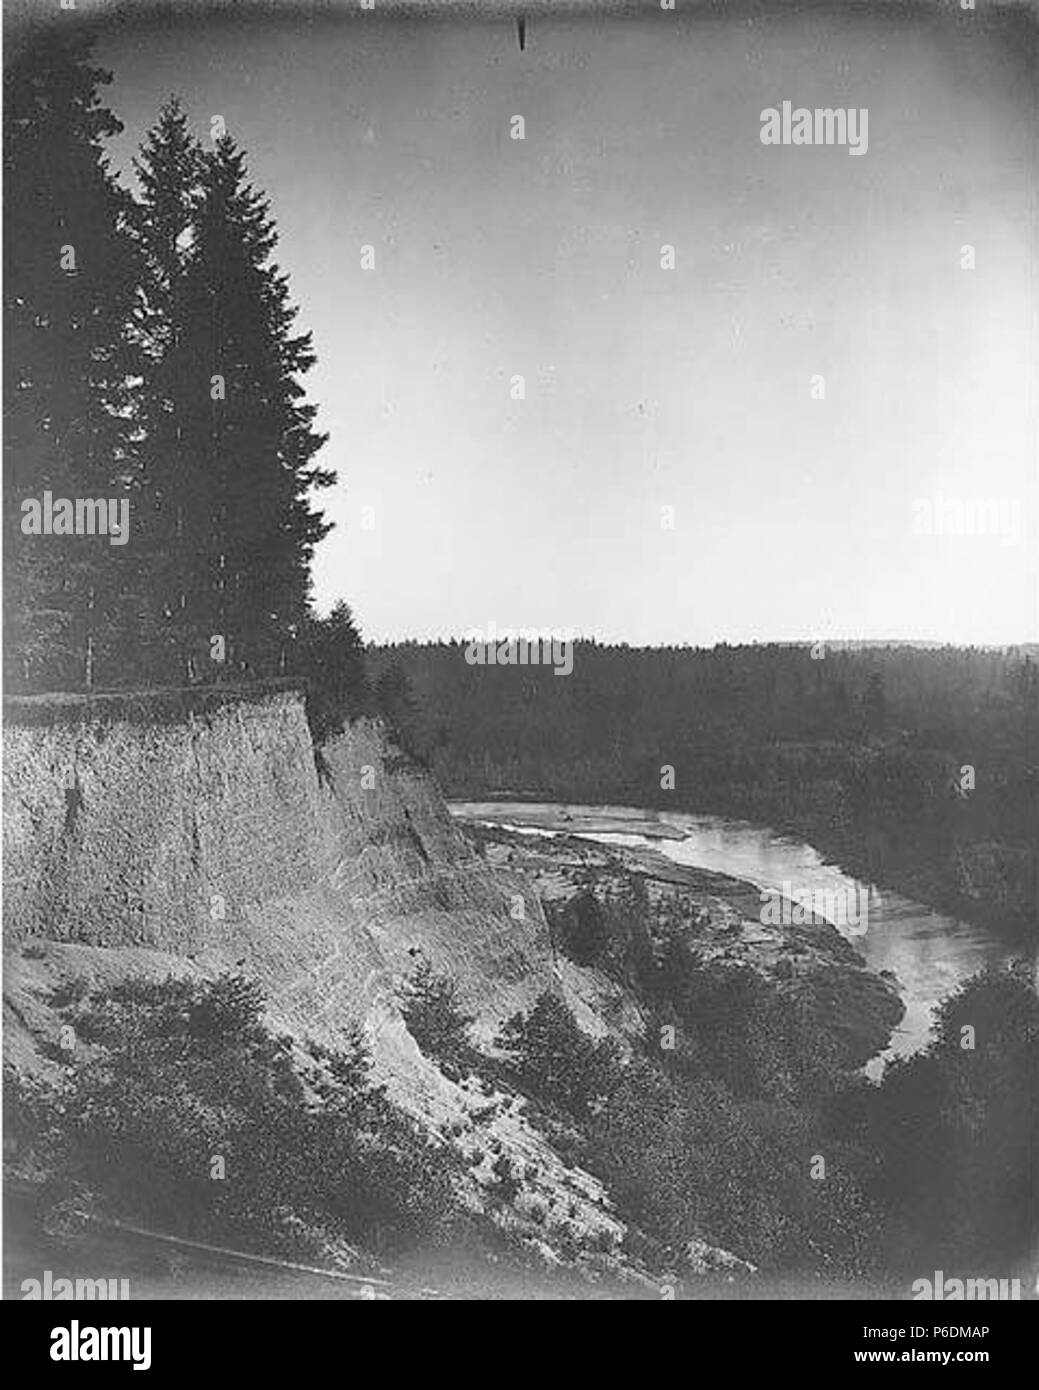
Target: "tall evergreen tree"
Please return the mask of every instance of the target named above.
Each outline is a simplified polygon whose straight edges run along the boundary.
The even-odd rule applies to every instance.
[[[127,497],[137,475],[130,404],[131,335],[137,280],[133,248],[127,234],[128,200],[109,170],[102,142],[122,129],[97,92],[112,77],[88,62],[90,43],[79,36],[51,31],[26,46],[9,65],[4,78],[4,175],[8,194],[4,233],[4,568],[8,650],[18,654],[6,673],[9,682],[20,688],[80,687],[123,679],[136,656],[131,615],[138,601],[139,553],[133,545],[133,513],[129,546],[112,546],[104,536],[27,535],[22,532],[22,503],[49,490],[56,499]]]
[[[144,486],[143,533],[151,564],[148,609],[142,617],[152,679],[176,682],[185,677],[188,654],[199,649],[200,635],[191,632],[193,610],[188,601],[194,582],[191,570],[191,553],[185,539],[186,495],[202,487],[201,458],[190,450],[188,419],[199,410],[199,401],[191,398],[190,385],[177,378],[185,362],[179,350],[184,339],[186,275],[195,239],[195,222],[201,198],[202,150],[177,97],[170,97],[133,164],[140,190],[134,204],[133,231],[141,258],[142,286],[139,337],[141,383],[136,396],[136,419],[143,436],[142,477]]]
[[[290,303],[286,277],[269,261],[277,239],[267,200],[249,184],[244,155],[227,136],[202,159],[198,199],[189,193],[192,152],[178,114],[168,108],[141,159],[157,180],[141,194],[148,206],[144,232],[155,268],[165,263],[177,283],[163,310],[171,320],[155,343],[161,359],[154,403],[169,419],[156,438],[160,458],[149,449],[158,478],[168,477],[177,502],[172,541],[182,651],[189,676],[218,675],[212,657],[233,672],[273,673],[281,669],[285,646],[308,614],[309,565],[315,544],[331,529],[311,507],[310,492],[335,480],[312,461],[326,438],[311,427],[317,408],[304,402],[299,378],[314,363],[310,335],[292,335],[296,310]],[[187,221],[171,253],[171,237],[184,213]],[[168,210],[158,217],[160,194],[168,199]]]

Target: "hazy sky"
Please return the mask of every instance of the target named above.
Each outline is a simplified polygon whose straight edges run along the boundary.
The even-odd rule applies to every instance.
[[[117,74],[109,97],[134,144],[169,91],[180,93],[203,137],[217,113],[247,150],[256,182],[270,194],[282,239],[278,254],[320,358],[306,385],[332,438],[321,457],[341,478],[320,500],[337,526],[318,554],[315,589],[322,607],[345,596],[369,638],[446,635],[484,624],[563,627],[636,643],[856,636],[1002,642],[1036,637],[1036,259],[1035,73],[970,14],[948,25],[827,17],[698,23],[651,7],[641,20],[532,19],[522,55],[511,23],[355,20],[183,25],[108,36],[97,53]],[[782,104],[868,108],[868,150],[761,145],[761,110]],[[1017,535],[919,535],[922,499],[1000,501]],[[675,246],[675,270],[660,269],[662,244]],[[976,269],[961,269],[961,245],[975,246]],[[509,139],[512,116],[525,117],[525,140]],[[525,376],[526,399],[510,399],[513,375]],[[362,245],[375,246],[375,270],[361,269]],[[825,399],[811,399],[814,374],[825,377]],[[674,507],[674,530],[661,529],[662,507]]]

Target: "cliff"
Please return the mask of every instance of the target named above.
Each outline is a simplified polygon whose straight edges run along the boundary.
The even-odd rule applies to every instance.
[[[32,1072],[48,1068],[39,1044],[57,1039],[60,1020],[48,1001],[57,988],[109,986],[125,976],[242,973],[265,986],[271,1024],[294,1037],[334,1045],[350,1022],[362,1024],[372,1050],[376,1077],[399,1104],[461,1149],[476,1154],[465,1202],[479,1209],[494,1153],[505,1152],[527,1177],[526,1197],[576,1215],[576,1234],[621,1236],[599,1182],[562,1162],[511,1103],[487,1123],[488,1096],[474,1082],[455,1083],[421,1053],[405,1027],[395,994],[420,957],[456,984],[461,1005],[476,1018],[475,1037],[492,1037],[505,1017],[531,1006],[545,990],[566,994],[540,904],[524,879],[484,862],[454,824],[433,781],[377,719],[360,719],[315,755],[300,691],[276,685],[250,693],[97,698],[64,697],[9,702],[4,732],[5,974],[5,1063]],[[598,1032],[604,1030],[583,999],[573,1005]]]
[[[438,969],[452,972],[471,1007],[485,1024],[529,1002],[533,991],[550,985],[551,959],[545,923],[531,894],[521,917],[512,901],[522,884],[485,866],[456,829],[432,781],[395,744],[379,721],[361,720],[315,757],[300,695],[289,689],[161,720],[127,719],[118,699],[63,706],[53,723],[20,723],[17,707],[5,730],[5,939],[10,946],[40,937],[55,945],[166,953],[191,960],[202,970],[243,964],[258,971],[287,1010],[316,1023],[342,1013],[364,1018],[383,973],[407,968],[419,946]]]
[[[379,719],[361,718],[315,752],[300,690],[278,682],[251,690],[10,701],[4,728],[5,978],[5,1064],[27,1073],[45,1073],[63,1021],[54,1000],[135,977],[244,975],[264,986],[271,1026],[296,1040],[336,1046],[348,1025],[361,1025],[371,1049],[375,1082],[463,1161],[458,1201],[554,1264],[562,1251],[594,1267],[640,1278],[619,1248],[626,1230],[601,1182],[581,1167],[522,1096],[477,1076],[457,1076],[420,1050],[399,1008],[400,985],[422,959],[455,985],[462,1010],[474,1017],[473,1040],[487,1044],[505,1019],[530,1009],[545,992],[562,998],[586,1034],[614,1037],[625,1056],[656,1015],[637,967],[668,955],[697,967],[720,960],[751,965],[781,1009],[809,1002],[842,1042],[848,1068],[885,1045],[902,1009],[890,984],[870,975],[835,931],[817,926],[801,940],[769,937],[753,919],[758,897],[745,885],[565,839],[551,844],[510,835],[459,829],[431,778]],[[568,914],[591,884],[608,917],[618,896],[635,904],[610,926],[608,949],[594,962],[568,947]],[[517,1180],[504,1202],[494,1169],[504,1161]]]

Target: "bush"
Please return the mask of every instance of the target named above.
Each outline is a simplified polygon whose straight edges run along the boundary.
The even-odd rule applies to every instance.
[[[289,1039],[271,1034],[262,1021],[263,993],[246,979],[225,976],[215,982],[131,980],[79,1004],[74,1021],[79,1037],[97,1047],[60,1055],[67,1064],[65,1082],[45,1099],[23,1087],[14,1102],[23,1115],[21,1131],[35,1130],[52,1172],[66,1185],[77,1183],[102,1196],[109,1207],[160,1230],[191,1236],[233,1238],[258,1248],[290,1249],[322,1244],[326,1237],[384,1245],[438,1233],[452,1219],[455,1159],[428,1138],[369,1081],[370,1059],[359,1033],[347,1033],[337,1051],[312,1046],[299,1059]]]
[[[400,1006],[409,1031],[423,1053],[456,1073],[466,1070],[474,1061],[474,1050],[469,1041],[468,1032],[474,1018],[463,1012],[458,1001],[456,987],[451,980],[434,972],[430,964],[423,960],[404,984]]]
[[[662,1250],[677,1257],[691,1238],[706,1239],[761,1267],[822,1267],[847,1273],[867,1272],[873,1259],[872,1236],[877,1217],[864,1196],[860,1154],[834,1141],[826,1144],[827,1180],[812,1181],[808,1159],[819,1143],[815,1116],[783,1102],[738,1102],[716,1078],[668,1076],[647,1060],[630,1066],[591,1128],[586,1166],[605,1182],[620,1212]]]
[[[492,1166],[492,1172],[496,1181],[495,1186],[496,1193],[502,1202],[508,1204],[515,1200],[522,1189],[522,1182],[508,1156],[503,1153],[497,1158]]]
[[[669,1073],[656,1057],[637,1057],[623,1066],[615,1043],[587,1038],[561,1000],[545,993],[528,1016],[516,1015],[505,1024],[498,1040],[514,1080],[530,1096],[567,1114],[578,1141],[557,1133],[551,1112],[538,1119],[559,1154],[572,1150],[580,1165],[601,1178],[620,1214],[644,1234],[652,1248],[676,1258],[691,1238],[702,1238],[760,1266],[825,1268],[833,1272],[866,1273],[874,1260],[877,1212],[865,1195],[868,1156],[835,1138],[826,1142],[827,1181],[813,1181],[808,1157],[818,1149],[820,1122],[814,1110],[781,1098],[736,1097],[723,1076],[676,1054]],[[747,1069],[765,1066],[766,1058],[736,1036],[742,1015],[726,1022],[718,1012],[710,1015],[718,1027],[731,1027],[730,1043],[710,1058],[737,1081],[745,1082]]]
[[[620,1052],[613,1040],[595,1041],[582,1032],[566,1004],[548,992],[542,994],[528,1016],[517,1013],[503,1025],[497,1041],[508,1067],[521,1087],[533,1096],[559,1106],[576,1117],[586,1117],[610,1092],[620,1076]]]
[[[883,1157],[880,1193],[894,1221],[906,1232],[906,1259],[916,1267],[941,1267],[933,1261],[959,1262],[980,1269],[986,1261],[1008,1262],[1026,1253],[1035,1234],[1020,1217],[1032,1208],[1037,1175],[1039,1096],[1035,1059],[1039,1036],[1039,997],[1026,967],[982,971],[951,995],[938,1010],[934,1042],[923,1052],[888,1066],[872,1108],[872,1136]]]
[[[609,949],[610,935],[603,909],[592,892],[581,893],[565,904],[558,915],[558,928],[563,949],[574,962],[585,967],[596,966],[602,963]]]
[[[704,967],[679,946],[671,953],[674,1004],[698,1058],[737,1096],[812,1101],[830,1092],[853,1060],[841,1046],[825,1011],[806,995],[779,991],[749,966],[712,962]]]

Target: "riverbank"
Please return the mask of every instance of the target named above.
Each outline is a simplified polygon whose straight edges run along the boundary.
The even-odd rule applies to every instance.
[[[944,873],[929,861],[917,863],[892,854],[896,836],[875,837],[867,844],[853,828],[837,824],[830,815],[779,816],[765,825],[734,811],[711,810],[669,806],[604,804],[598,807],[581,803],[546,800],[538,793],[510,792],[492,799],[449,798],[449,804],[484,808],[487,819],[495,820],[502,805],[515,808],[514,823],[532,828],[573,829],[574,833],[633,833],[652,839],[681,839],[683,833],[673,825],[677,819],[764,827],[777,838],[810,843],[823,863],[878,894],[893,894],[986,933],[1001,942],[1004,956],[1038,957],[1039,920],[1029,924],[1018,907],[1007,908],[999,883],[998,846],[991,846],[987,855],[975,848],[969,865],[963,852],[954,854]],[[568,822],[558,822],[557,807],[572,819]],[[877,845],[882,838],[885,850],[878,854]]]
[[[1036,866],[1036,751],[1039,732],[1034,653],[900,647],[721,645],[714,648],[635,648],[584,641],[575,644],[573,676],[561,681],[537,670],[487,669],[475,680],[457,645],[433,642],[375,649],[368,654],[375,676],[394,664],[411,680],[416,702],[408,728],[449,797],[577,801],[746,819],[813,844],[829,860],[883,892],[900,892],[1003,937],[1012,948],[1036,944],[1039,927]]]
[[[616,1017],[639,1013],[635,999],[645,1000],[648,986],[633,958],[650,956],[661,967],[677,950],[695,971],[751,971],[792,1011],[808,1009],[835,1046],[844,1066],[855,1070],[888,1053],[905,1011],[892,976],[871,970],[855,948],[827,918],[807,911],[802,921],[763,922],[761,884],[681,854],[690,839],[689,827],[649,817],[633,808],[467,803],[448,803],[454,817],[465,825],[491,866],[520,874],[533,883],[554,931],[555,945],[565,953],[566,917],[584,900],[599,903],[602,914],[613,914],[612,934],[634,939],[612,942],[601,963],[606,973],[633,993],[614,1002]],[[601,923],[587,927],[593,933],[607,930]],[[602,997],[596,1000],[597,1012],[606,1012]]]
[[[955,988],[986,965],[1004,963],[1013,955],[1004,942],[979,926],[949,917],[900,894],[883,893],[844,874],[807,843],[748,822],[676,812],[656,812],[634,807],[582,806],[573,803],[456,801],[448,806],[460,821],[513,827],[517,835],[528,837],[573,837],[577,843],[597,842],[628,855],[633,866],[659,879],[714,893],[760,931],[762,892],[796,892],[866,900],[868,929],[840,939],[873,974],[898,987],[906,1011],[891,1044],[870,1071],[876,1076],[889,1056],[913,1053],[929,1040],[932,1009]]]

